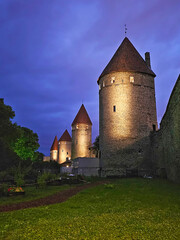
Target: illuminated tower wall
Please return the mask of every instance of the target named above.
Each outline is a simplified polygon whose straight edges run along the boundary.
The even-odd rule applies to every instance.
[[[85,108],[83,104],[82,105],[72,124],[72,159],[79,157],[91,157],[91,154],[89,148],[91,147],[92,143],[92,123]]]
[[[53,143],[50,150],[50,160],[54,161],[58,161],[58,143],[57,136],[55,136]]]
[[[157,128],[156,105],[155,97],[154,80],[155,75],[150,68],[150,58],[149,53],[146,53],[146,63],[126,37],[101,75],[98,80],[99,88],[99,120],[100,142],[101,167],[105,176],[110,175],[122,175],[125,168],[133,167],[134,163],[136,162],[139,155],[143,150],[143,141],[149,134],[149,133]]]
[[[72,140],[67,130],[65,130],[65,131],[59,140],[59,156],[58,160],[59,164],[60,164],[66,161],[71,159],[71,148]]]

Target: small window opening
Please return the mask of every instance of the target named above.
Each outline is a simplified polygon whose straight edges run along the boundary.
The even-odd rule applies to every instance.
[[[105,87],[105,82],[103,82],[103,87]]]
[[[112,77],[111,79],[111,83],[115,83],[115,77]]]
[[[130,76],[130,82],[133,83],[134,83],[134,77],[132,76]]]
[[[114,104],[113,108],[113,112],[116,112],[116,106]]]
[[[155,124],[151,125],[153,126],[153,131],[156,131],[156,125]]]
[[[62,153],[64,151],[62,148]]]
[[[78,125],[76,125],[76,129],[78,129]]]
[[[68,156],[68,151],[67,154]]]

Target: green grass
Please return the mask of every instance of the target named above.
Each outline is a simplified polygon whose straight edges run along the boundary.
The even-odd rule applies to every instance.
[[[0,197],[0,205],[9,204],[11,204],[21,202],[28,201],[45,197],[53,194],[57,192],[59,192],[68,188],[69,188],[69,185],[64,185],[62,186],[47,186],[44,188],[37,188],[37,189],[34,187],[23,187],[24,191],[25,191],[25,195],[18,196],[4,197]]]
[[[1,213],[0,220],[1,239],[29,239],[33,240],[50,239],[62,239],[66,240],[71,239],[89,239],[94,240],[98,239],[102,240],[121,239],[137,239],[142,240],[155,239],[159,240],[180,239],[180,189],[179,185],[160,180],[134,179],[122,179],[113,181],[109,184],[103,185],[84,190],[64,203],[29,209],[22,210],[6,213]]]

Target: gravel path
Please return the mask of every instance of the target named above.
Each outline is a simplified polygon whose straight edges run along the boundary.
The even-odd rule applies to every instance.
[[[86,184],[72,188],[68,189],[52,195],[39,199],[32,200],[30,201],[17,203],[5,205],[0,206],[0,212],[5,212],[23,209],[28,208],[36,207],[53,204],[65,202],[67,200],[71,197],[75,195],[82,190],[92,187],[97,186],[101,184],[105,183],[105,181],[101,182],[99,182]]]

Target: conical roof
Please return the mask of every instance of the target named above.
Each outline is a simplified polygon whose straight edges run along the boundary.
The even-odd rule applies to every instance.
[[[63,141],[70,142],[72,141],[72,139],[70,135],[67,130],[68,129],[66,129],[60,138],[59,141]]]
[[[137,72],[146,73],[151,75],[155,77],[156,76],[154,72],[149,68],[145,61],[141,56],[127,37],[125,37],[123,41],[117,50],[108,64],[103,71],[98,80],[105,75],[114,72]]]
[[[90,125],[92,125],[92,123],[88,114],[83,104],[82,105],[77,114],[73,122],[72,121],[72,126],[76,124],[82,123]]]
[[[57,136],[55,136],[53,143],[51,147],[50,151],[57,150],[58,150],[58,143]]]

